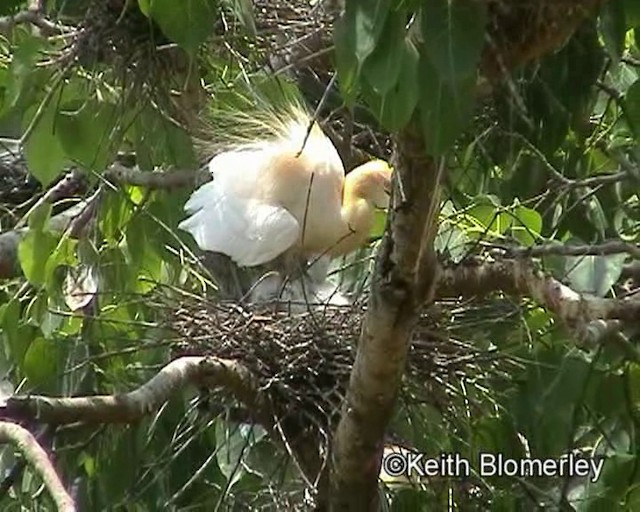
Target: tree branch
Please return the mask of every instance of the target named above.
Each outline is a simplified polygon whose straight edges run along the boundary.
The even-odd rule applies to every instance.
[[[624,253],[630,254],[637,258],[640,258],[640,246],[617,240],[611,240],[598,244],[572,245],[567,245],[560,243],[553,243],[545,244],[529,247],[514,247],[498,244],[491,244],[490,246],[503,250],[507,258],[528,258],[553,255],[568,256],[575,256],[598,255],[603,256]]]
[[[40,396],[15,396],[8,399],[5,407],[7,415],[12,418],[34,418],[42,422],[64,424],[77,422],[100,423],[132,423],[157,409],[179,390],[189,385],[214,387],[222,385],[251,410],[265,427],[269,428],[273,421],[269,405],[259,394],[249,371],[237,362],[211,357],[186,356],[175,360],[168,364],[146,383],[131,392],[117,395],[103,395],[87,397],[55,398]]]
[[[66,31],[64,28],[49,20],[38,10],[30,9],[29,10],[21,11],[13,15],[0,17],[0,34],[8,35],[16,25],[23,24],[30,24],[39,28],[45,36],[60,34]]]
[[[389,213],[388,227],[381,243],[376,262],[376,271],[364,323],[340,421],[335,435],[331,475],[333,509],[377,510],[377,485],[384,445],[384,434],[393,410],[404,370],[410,339],[426,294],[418,286],[419,273],[424,271],[425,283],[434,276],[435,268],[426,269],[432,262],[432,233],[428,233],[432,216],[437,212],[439,173],[434,161],[425,157],[421,135],[406,130],[395,142],[394,155],[395,180],[392,206]],[[415,233],[428,237],[422,241]]]
[[[211,179],[210,173],[205,169],[194,171],[190,170],[158,171],[150,172],[129,168],[116,163],[104,172],[103,178],[115,185],[131,185],[140,186],[151,189],[163,189],[170,190],[181,187],[197,186]],[[19,243],[28,230],[23,225],[26,220],[27,215],[14,230],[0,234],[0,279],[7,279],[19,276],[21,272],[18,261],[17,253]],[[86,224],[86,217],[92,213],[97,195],[95,194],[88,199],[51,218],[48,226],[51,231],[61,232],[71,228],[73,237],[78,235],[81,227]],[[38,203],[52,202],[61,197],[67,197],[69,188],[77,185],[78,174],[72,171],[49,190]]]
[[[640,318],[640,300],[603,298],[576,292],[566,285],[536,269],[530,262],[521,260],[502,260],[489,263],[466,263],[455,266],[444,267],[441,272],[436,293],[438,298],[466,298],[481,297],[499,291],[513,297],[529,297],[556,315],[571,328],[578,326],[586,327],[590,322],[598,320],[620,320],[624,322],[637,322]]]
[[[191,170],[156,171],[150,172],[126,167],[120,164],[116,163],[104,172],[103,176],[106,180],[119,185],[131,185],[144,187],[150,189],[173,189],[188,186],[198,186],[211,179],[210,173],[205,169],[201,169],[197,171]]]
[[[28,463],[32,466],[34,470],[42,479],[46,488],[49,492],[56,505],[58,511],[65,512],[75,512],[76,508],[73,500],[64,487],[46,452],[38,443],[32,434],[24,428],[14,423],[4,421],[0,421],[0,443],[11,443],[18,450],[22,453]]]

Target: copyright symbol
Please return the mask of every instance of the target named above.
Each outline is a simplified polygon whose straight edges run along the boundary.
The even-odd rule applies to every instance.
[[[401,476],[405,474],[407,470],[407,461],[405,457],[400,453],[390,453],[384,457],[383,462],[383,469],[389,476],[393,477],[397,477]]]

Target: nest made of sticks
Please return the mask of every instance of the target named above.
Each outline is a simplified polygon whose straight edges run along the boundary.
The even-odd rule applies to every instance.
[[[317,427],[323,431],[333,428],[345,395],[366,310],[362,307],[327,306],[301,313],[278,310],[266,305],[254,306],[189,297],[176,301],[176,297],[162,296],[156,300],[168,326],[173,333],[173,357],[188,355],[207,355],[236,360],[252,372],[262,393],[266,393],[277,417],[307,428]],[[434,308],[423,315],[416,329],[408,359],[401,399],[403,403],[427,403],[446,409],[450,381],[470,373],[477,377],[497,369],[501,362],[497,354],[479,350],[472,345],[452,339],[447,333],[446,327],[433,320]]]

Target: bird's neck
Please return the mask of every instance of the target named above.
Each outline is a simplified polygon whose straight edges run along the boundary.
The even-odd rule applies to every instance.
[[[356,249],[365,243],[373,226],[374,218],[374,209],[370,203],[361,198],[355,197],[344,201],[341,211],[341,216],[344,227],[342,237],[335,251],[344,254]]]

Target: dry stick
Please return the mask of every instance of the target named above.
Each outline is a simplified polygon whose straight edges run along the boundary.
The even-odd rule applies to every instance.
[[[337,79],[337,73],[334,73],[327,86],[315,110],[306,132],[301,148],[295,157],[299,157],[303,151],[307,141],[310,135],[314,125],[317,121],[320,112],[326,101],[331,90]]]
[[[59,512],[75,512],[76,508],[73,500],[64,487],[46,452],[38,443],[32,434],[24,428],[12,422],[2,421],[0,424],[0,442],[13,444],[22,454],[35,471],[42,479],[46,488],[54,501]]]

